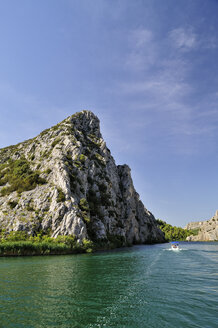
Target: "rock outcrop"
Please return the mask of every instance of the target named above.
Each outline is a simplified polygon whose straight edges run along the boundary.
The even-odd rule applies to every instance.
[[[59,235],[75,235],[78,241],[82,241],[84,238],[108,244],[124,245],[138,243],[164,242],[164,236],[159,228],[153,215],[144,206],[134,188],[130,173],[130,169],[127,165],[117,166],[100,133],[99,119],[90,111],[82,111],[71,116],[55,126],[44,131],[36,137],[21,143],[15,146],[11,146],[0,150],[0,229],[7,231],[24,231],[33,235],[41,231],[55,237]]]
[[[187,241],[217,241],[218,239],[218,211],[216,211],[215,215],[210,219],[209,220],[194,222],[188,223],[185,227],[185,229],[196,230],[198,230],[198,234],[196,235],[192,235],[187,237]]]

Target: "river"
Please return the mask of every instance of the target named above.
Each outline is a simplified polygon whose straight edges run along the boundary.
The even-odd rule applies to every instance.
[[[0,328],[14,327],[25,328],[39,327],[84,328],[104,327],[131,328],[169,328],[173,327],[182,328],[214,328],[218,326],[218,243],[182,243],[180,252],[169,251],[170,245],[166,244],[138,246],[111,251],[92,254],[57,256],[51,256],[0,258]]]

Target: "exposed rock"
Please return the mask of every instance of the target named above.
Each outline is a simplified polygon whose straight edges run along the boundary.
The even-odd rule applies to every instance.
[[[71,116],[55,126],[43,132],[33,139],[0,150],[0,228],[9,231],[23,230],[33,235],[40,231],[51,234],[54,238],[60,235],[75,235],[79,242],[87,238],[95,242],[114,243],[122,245],[137,243],[164,242],[164,235],[158,227],[155,218],[144,206],[134,188],[129,167],[127,165],[117,166],[101,135],[98,118],[91,111],[82,111]]]
[[[185,228],[186,229],[194,230],[198,230],[198,234],[194,236],[194,235],[189,236],[187,237],[187,241],[217,241],[218,239],[218,211],[216,211],[215,215],[209,220],[204,221],[192,222],[187,224]]]

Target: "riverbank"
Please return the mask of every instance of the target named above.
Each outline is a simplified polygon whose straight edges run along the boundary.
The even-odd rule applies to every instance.
[[[0,239],[0,256],[23,256],[46,255],[59,255],[70,254],[85,253],[89,253],[93,251],[93,244],[90,240],[84,239],[80,244],[76,241],[74,236],[58,236],[57,238],[53,238],[47,235],[39,235],[32,237],[33,236],[28,236],[23,232],[11,232],[10,234]]]
[[[92,252],[92,248],[88,249],[83,245],[79,245],[76,247],[72,247],[63,243],[53,243],[41,242],[35,243],[28,241],[19,241],[15,242],[10,242],[0,243],[0,257],[11,256],[23,256],[46,255],[58,255],[75,254],[79,253]]]
[[[80,243],[76,241],[75,236],[58,236],[57,238],[53,238],[47,235],[43,235],[39,234],[36,236],[29,236],[24,232],[17,231],[3,236],[0,233],[0,257],[7,257],[28,256],[51,255],[64,255],[73,254],[90,253],[100,251],[105,251],[123,247],[129,247],[134,245],[125,242],[122,238],[112,236],[108,236],[110,242],[102,240],[97,243],[95,243],[89,240],[85,239]],[[145,243],[150,245],[157,243],[152,241]]]

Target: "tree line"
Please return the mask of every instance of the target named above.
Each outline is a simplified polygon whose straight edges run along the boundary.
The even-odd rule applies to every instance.
[[[160,229],[165,233],[165,237],[167,241],[181,241],[186,240],[187,237],[191,235],[197,235],[198,233],[198,229],[192,230],[182,229],[184,228],[173,226],[159,219],[156,220],[158,224]]]

